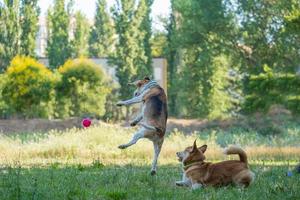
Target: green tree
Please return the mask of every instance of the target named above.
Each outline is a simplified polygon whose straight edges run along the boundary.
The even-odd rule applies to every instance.
[[[20,25],[22,30],[21,32],[21,36],[20,41],[21,49],[20,54],[28,56],[35,57],[36,36],[37,35],[38,27],[38,18],[40,11],[37,0],[21,0],[20,19]]]
[[[121,86],[120,93],[120,98],[125,99],[129,97],[133,92],[131,88],[127,86],[128,82],[132,80],[132,79],[137,73],[136,67],[134,64],[134,58],[137,56],[135,52],[136,45],[135,42],[135,38],[132,36],[137,32],[136,27],[132,26],[131,22],[134,15],[134,10],[133,10],[135,2],[134,0],[125,1],[123,0],[119,0],[115,6],[112,10],[115,27],[116,32],[118,39],[117,38],[116,50],[115,54],[112,58],[112,62],[117,66],[116,75],[118,78]]]
[[[138,7],[136,11],[136,15],[135,20],[132,22],[137,24],[136,25],[140,24],[139,30],[139,34],[135,36],[137,36],[137,41],[139,45],[139,54],[144,56],[137,57],[136,61],[136,65],[138,69],[138,74],[141,76],[148,76],[153,73],[152,72],[152,62],[151,45],[150,41],[152,34],[151,23],[152,21],[150,17],[151,11],[151,7],[153,3],[153,0],[140,0]]]
[[[75,24],[74,37],[71,44],[72,44],[72,57],[76,58],[82,56],[87,56],[88,54],[88,44],[89,28],[90,24],[89,26],[88,19],[80,12],[76,12],[75,15]]]
[[[165,50],[167,46],[167,34],[164,32],[154,32],[153,35],[150,40],[151,48],[151,56],[154,57],[164,57],[165,55]]]
[[[178,70],[177,70],[179,63],[179,55],[181,55],[179,49],[177,39],[176,24],[176,20],[175,18],[176,12],[174,9],[174,1],[171,1],[172,11],[170,15],[169,20],[166,26],[167,34],[167,45],[165,49],[165,54],[167,59],[168,65],[168,87],[169,105],[169,109],[170,115],[178,115],[177,98],[178,92],[177,87],[178,79],[177,75]]]
[[[148,74],[148,70],[145,66],[147,62],[147,57],[145,56],[144,45],[143,40],[144,42],[145,32],[141,30],[141,26],[144,19],[147,8],[146,1],[144,0],[139,1],[137,6],[135,6],[137,2],[134,0],[119,0],[115,6],[112,10],[115,27],[118,39],[117,38],[116,51],[114,56],[113,54],[111,61],[117,66],[117,70],[116,74],[119,80],[121,86],[120,93],[120,98],[125,99],[132,95],[133,89],[127,86],[128,82],[131,81],[138,76],[142,76]]]
[[[70,26],[70,9],[69,5],[67,10],[65,7],[65,0],[54,0],[54,7],[48,10],[47,23],[48,36],[47,43],[47,54],[49,59],[49,63],[52,68],[56,68],[64,63],[67,59],[71,57],[71,45],[69,36]]]
[[[170,74],[175,73],[178,78],[176,87],[177,89],[175,96],[177,96],[176,108],[179,108],[179,113],[189,117],[218,117],[226,114],[230,111],[231,105],[221,106],[216,106],[216,104],[227,104],[231,102],[227,100],[228,93],[222,91],[227,84],[226,77],[226,70],[219,70],[220,67],[224,67],[225,63],[224,59],[230,59],[226,55],[234,45],[232,38],[236,30],[231,15],[226,15],[226,8],[222,0],[190,0],[186,1],[182,0],[173,0],[173,9],[175,20],[174,24],[176,25],[175,37],[177,45],[178,59],[180,59],[177,66],[172,68]],[[215,58],[224,55],[221,63],[215,60]],[[175,62],[174,55],[177,55],[175,50],[171,62]]]
[[[20,53],[20,34],[21,32],[19,20],[19,1],[14,1],[6,0],[1,4],[0,2],[0,58],[0,71],[4,72],[6,68],[13,57]]]
[[[267,65],[276,71],[284,71],[288,72],[295,71],[295,68],[300,61],[299,50],[300,47],[299,32],[295,32],[291,29],[289,29],[290,25],[293,24],[294,20],[289,21],[289,19],[297,19],[290,16],[297,16],[297,9],[299,12],[300,6],[300,2],[293,0],[264,1],[258,0],[253,0],[245,1],[239,0],[237,3],[237,9],[235,13],[236,17],[240,20],[240,36],[239,41],[242,41],[238,47],[242,53],[243,70],[250,74],[258,74],[263,72],[263,65]]]
[[[114,41],[113,36],[114,32],[113,28],[112,21],[109,14],[106,11],[106,1],[104,0],[97,0],[96,7],[96,12],[94,21],[95,21],[89,36],[89,55],[92,57],[101,57],[108,56],[112,53]]]
[[[117,66],[116,71],[116,75],[118,78],[120,85],[120,91],[119,95],[121,99],[125,99],[131,97],[133,92],[133,88],[126,85],[132,80],[145,75],[149,75],[150,70],[147,66],[148,59],[145,53],[145,32],[142,28],[142,25],[147,12],[147,5],[146,0],[142,0],[138,1],[134,0],[118,0],[114,7],[112,9],[113,18],[115,26],[115,30],[117,35],[116,51],[111,57],[111,62]],[[129,111],[128,107],[126,107],[126,119],[128,119]]]

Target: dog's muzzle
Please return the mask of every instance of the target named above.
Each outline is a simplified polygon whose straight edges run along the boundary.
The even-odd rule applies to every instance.
[[[182,162],[180,161],[182,161],[182,157],[180,153],[181,152],[176,152],[177,158],[178,156],[178,161]]]

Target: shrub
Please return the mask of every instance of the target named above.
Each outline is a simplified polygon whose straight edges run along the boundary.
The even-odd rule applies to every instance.
[[[21,56],[16,56],[12,61],[6,72],[7,79],[4,83],[2,93],[4,102],[8,105],[11,110],[11,114],[21,115],[24,117],[44,117],[48,118],[52,116],[53,111],[54,89],[55,79],[51,71],[47,69],[44,65],[29,57]]]
[[[110,90],[106,83],[106,76],[101,67],[97,65],[88,59],[80,58],[81,59],[69,60],[62,66],[58,70],[61,77],[56,89],[57,93],[57,113],[59,117],[64,117],[85,115],[94,116],[98,117],[104,115],[105,111],[105,105],[106,97]]]
[[[299,90],[300,78],[296,74],[284,73],[275,73],[268,69],[263,73],[258,75],[254,75],[250,76],[248,85],[246,85],[246,93],[247,93],[243,110],[247,113],[251,113],[259,111],[267,112],[272,105],[277,104],[282,105],[287,108],[291,110],[293,113],[298,114],[300,113],[300,88]]]

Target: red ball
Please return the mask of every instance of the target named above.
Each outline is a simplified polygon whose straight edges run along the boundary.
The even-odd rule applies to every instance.
[[[87,128],[88,127],[90,126],[92,122],[91,121],[89,118],[84,118],[82,121],[82,126]]]

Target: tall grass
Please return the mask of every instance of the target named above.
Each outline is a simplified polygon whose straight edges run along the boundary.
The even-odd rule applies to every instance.
[[[86,129],[72,129],[62,132],[56,131],[52,131],[48,133],[29,133],[0,136],[0,165],[12,165],[17,162],[22,166],[45,165],[52,165],[56,163],[67,164],[80,164],[85,165],[97,160],[106,165],[123,165],[133,163],[136,165],[147,165],[151,163],[153,152],[152,142],[145,139],[140,140],[137,144],[125,150],[118,149],[117,146],[129,141],[136,129],[132,128],[126,128],[116,125],[110,125],[101,123]],[[231,144],[237,144],[243,147],[246,151],[249,157],[250,162],[255,163],[261,163],[259,162],[278,164],[283,161],[285,162],[294,163],[299,159],[300,151],[300,129],[294,127],[286,129],[283,136],[262,136],[252,132],[242,132],[242,130],[235,129],[224,131],[217,130],[196,133],[186,136],[180,133],[176,130],[166,136],[162,151],[160,157],[159,164],[177,164],[175,153],[192,144],[196,138],[199,145],[204,144],[208,144],[208,149],[206,156],[208,160],[220,160],[229,159],[222,154],[222,148]],[[292,137],[293,141],[288,143]]]

